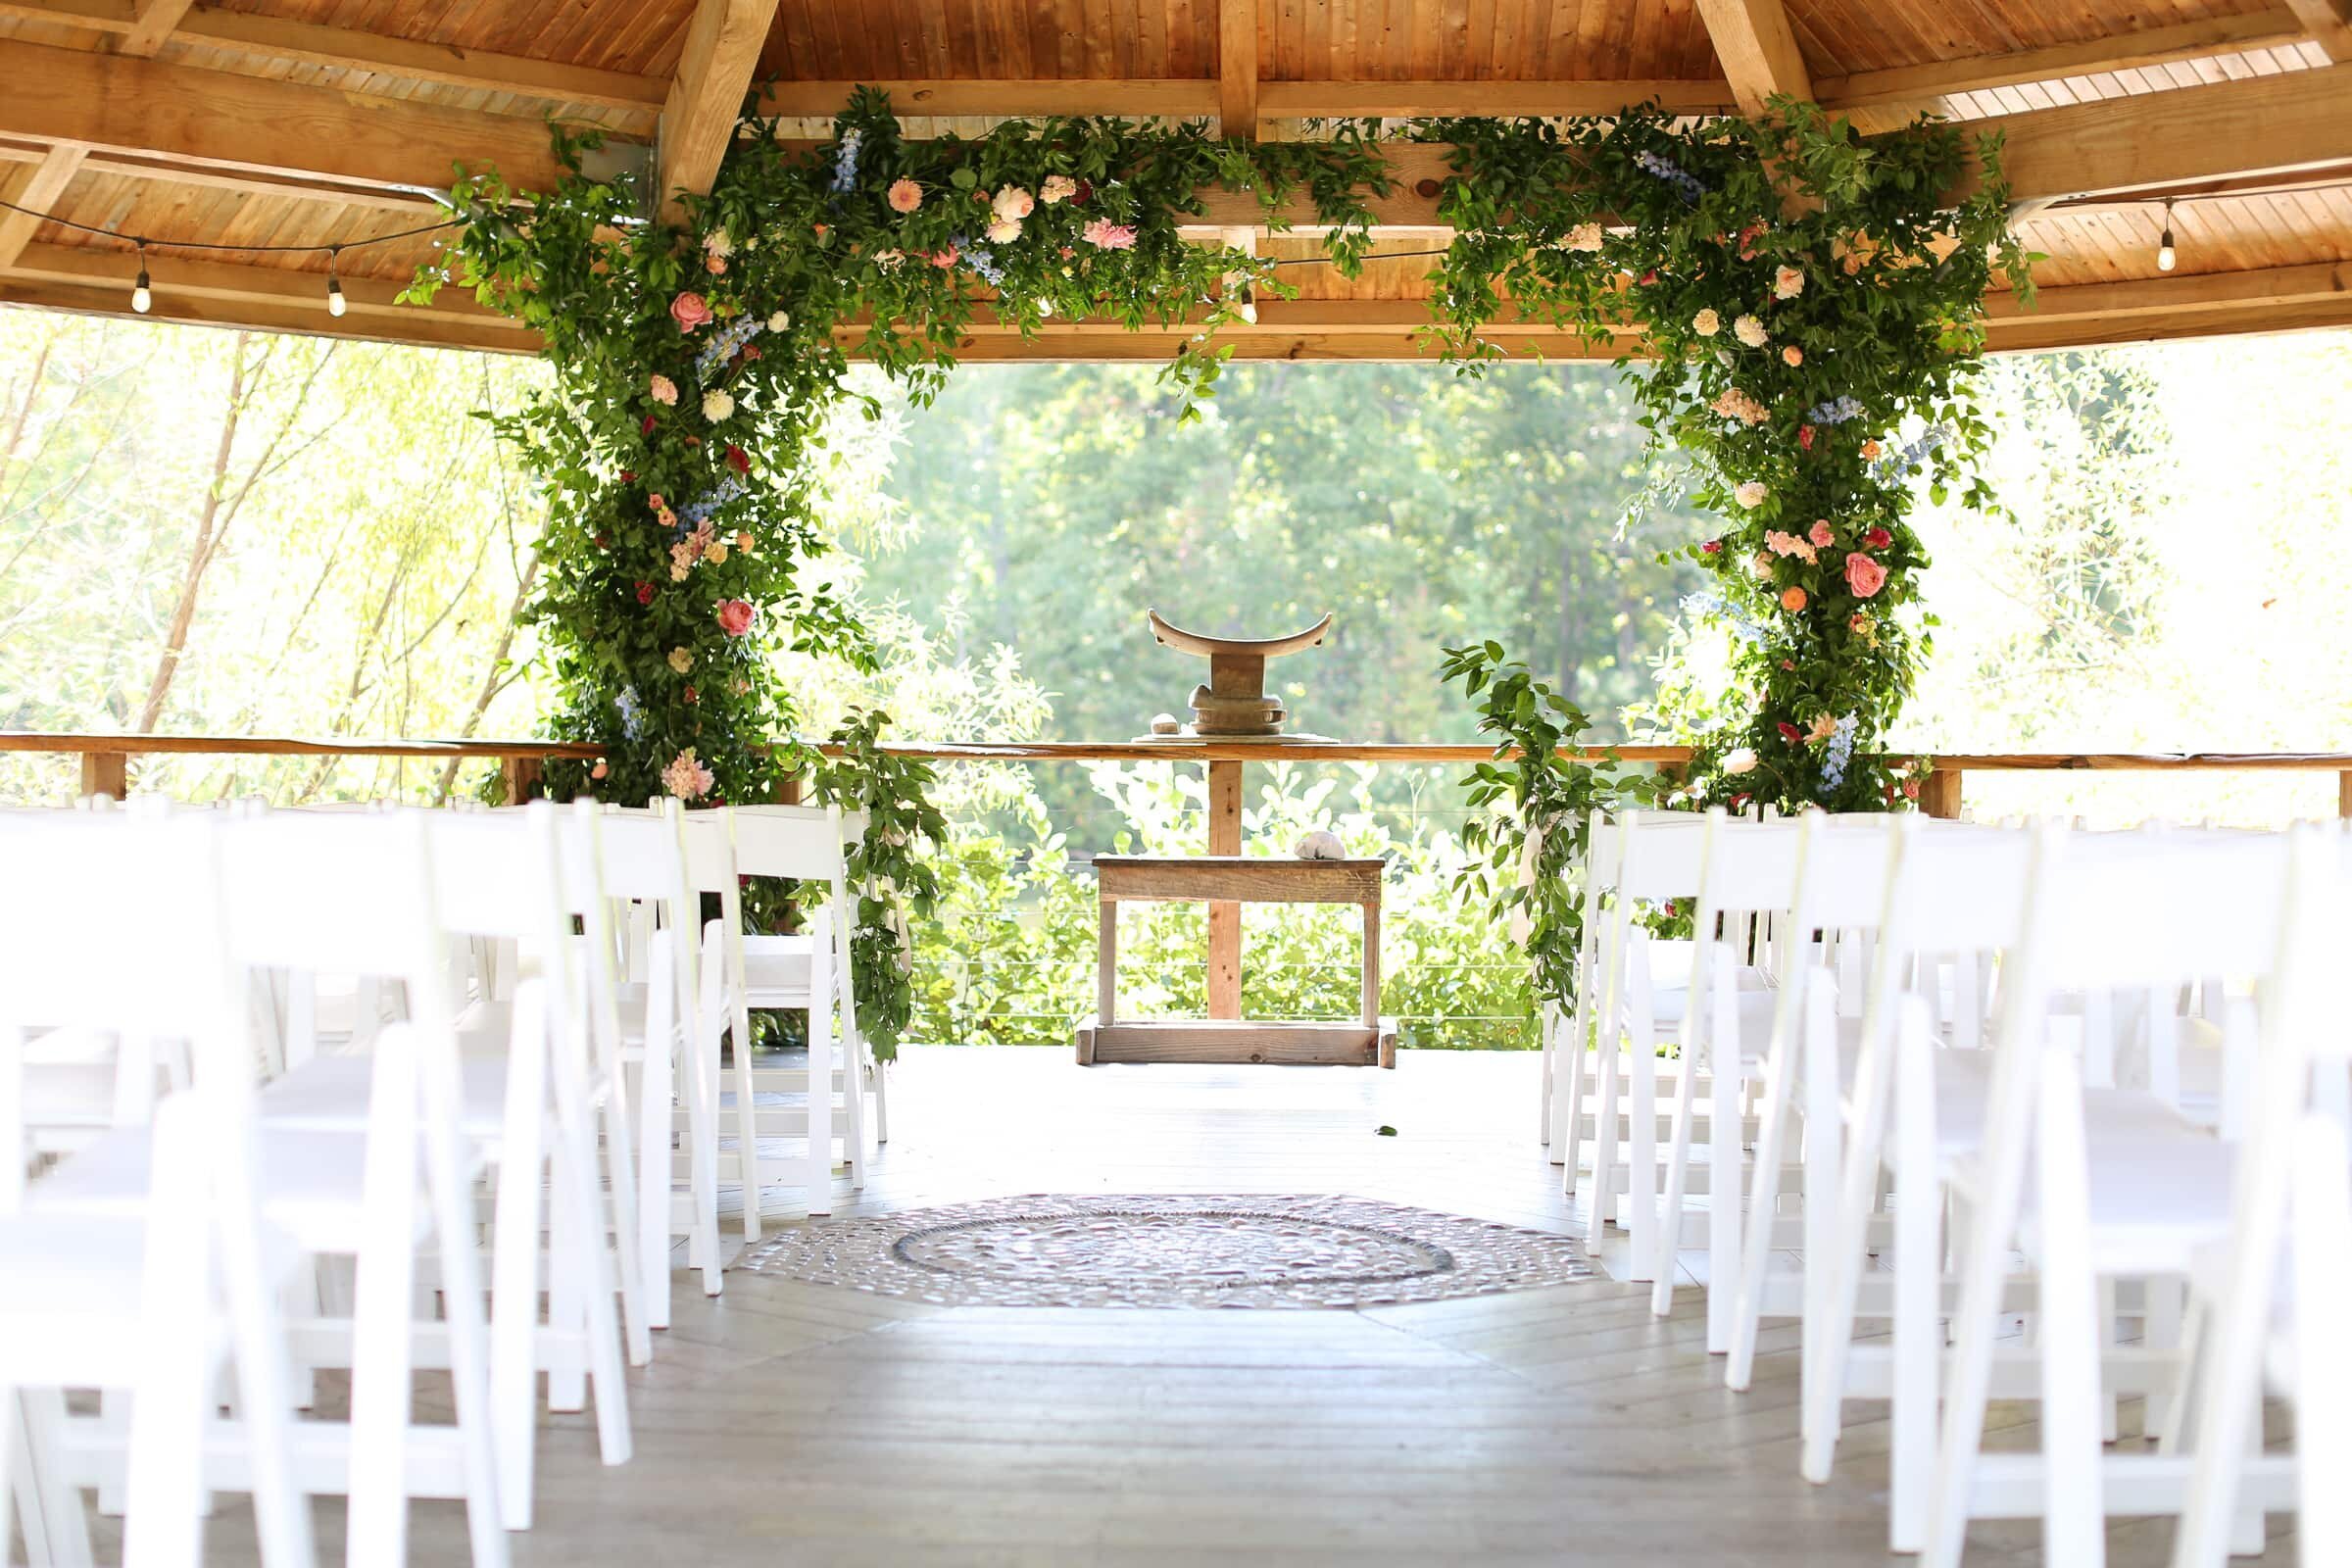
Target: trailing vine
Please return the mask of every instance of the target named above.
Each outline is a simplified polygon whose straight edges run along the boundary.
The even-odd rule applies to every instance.
[[[859,88],[823,146],[795,149],[747,117],[709,195],[684,197],[679,220],[656,219],[636,177],[594,179],[580,170],[588,140],[554,132],[569,175],[553,191],[517,192],[490,169],[462,179],[454,196],[469,220],[450,260],[418,276],[417,297],[454,278],[541,334],[553,387],[498,425],[543,481],[550,510],[533,616],[559,695],[551,734],[605,749],[594,763],[551,763],[553,792],[741,802],[771,800],[794,775],[875,819],[858,859],[857,996],[869,1032],[886,1042],[910,1012],[900,932],[929,896],[927,770],[879,751],[880,714],[853,718],[831,762],[807,742],[775,656],[792,648],[873,668],[876,651],[854,607],[808,567],[823,549],[812,458],[856,352],[926,401],[941,386],[981,308],[1025,335],[1052,315],[1193,328],[1165,372],[1191,400],[1211,395],[1229,348],[1217,339],[1254,297],[1294,294],[1271,261],[1185,237],[1207,188],[1253,191],[1268,220],[1304,199],[1343,272],[1359,267],[1389,167],[1369,126],[1341,122],[1320,140],[1254,145],[1185,125],[1084,118],[1006,122],[978,137],[905,138],[882,94]],[[1970,467],[1986,435],[1966,388],[1982,346],[1982,297],[1996,265],[2022,282],[1990,147],[1973,196],[1947,207],[1970,152],[1958,129],[1932,123],[1865,142],[1809,107],[1783,103],[1770,122],[1681,122],[1646,107],[1602,122],[1429,122],[1405,133],[1453,147],[1438,204],[1457,236],[1433,272],[1432,332],[1446,357],[1472,368],[1497,355],[1479,329],[1506,313],[1544,318],[1596,338],[1638,327],[1650,363],[1628,362],[1653,439],[1698,459],[1701,501],[1727,514],[1721,537],[1689,547],[1717,573],[1711,613],[1735,627],[1752,718],[1703,735],[1691,795],[1870,805],[1901,784],[1871,753],[1913,682],[1920,645],[1894,611],[1915,601],[1923,551],[1903,521],[1914,468],[1985,499]]]

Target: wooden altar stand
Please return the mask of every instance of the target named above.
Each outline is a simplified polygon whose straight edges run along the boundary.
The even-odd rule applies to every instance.
[[[1153,1062],[1320,1064],[1395,1067],[1396,1021],[1379,1014],[1379,931],[1383,863],[1380,859],[1283,859],[1226,855],[1188,858],[1097,856],[1100,906],[1099,1012],[1080,1020],[1075,1039],[1079,1064]],[[1242,903],[1352,904],[1362,910],[1364,935],[1360,1016],[1354,1021],[1256,1020],[1217,1015],[1221,999],[1211,992],[1211,1018],[1120,1020],[1116,1016],[1117,907],[1121,902],[1197,901],[1235,906]]]

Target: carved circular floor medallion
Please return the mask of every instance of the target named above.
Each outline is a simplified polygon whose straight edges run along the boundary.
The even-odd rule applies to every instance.
[[[1431,1300],[1561,1284],[1592,1277],[1577,1245],[1567,1238],[1378,1201],[1337,1197],[1091,1197],[1034,1196],[840,1221],[814,1220],[758,1246],[743,1265],[757,1271],[948,1304],[1163,1307],[1350,1307]]]

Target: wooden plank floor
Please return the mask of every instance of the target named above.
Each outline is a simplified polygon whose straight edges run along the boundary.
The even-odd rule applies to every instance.
[[[515,1563],[563,1568],[686,1564],[1883,1564],[1884,1426],[1857,1404],[1835,1484],[1815,1489],[1796,1476],[1794,1333],[1769,1328],[1752,1392],[1732,1396],[1704,1348],[1697,1292],[1684,1291],[1670,1320],[1649,1317],[1645,1290],[1604,1280],[1524,1294],[1353,1312],[941,1308],[737,1272],[714,1300],[679,1277],[675,1323],[632,1390],[638,1458],[623,1468],[599,1466],[587,1417],[552,1418],[542,1446],[537,1528],[513,1538]],[[1024,1193],[1347,1193],[1556,1231],[1578,1220],[1534,1136],[1537,1060],[1531,1055],[1403,1053],[1398,1069],[1075,1067],[1061,1050],[915,1051],[894,1071],[893,1141],[845,1215]],[[454,1504],[414,1507],[416,1562],[463,1562],[465,1537]],[[2034,1526],[1995,1523],[1973,1532],[1970,1563],[2038,1562]],[[2112,1563],[2162,1563],[2169,1524],[2118,1525]],[[214,1561],[251,1561],[242,1507],[225,1507],[214,1530]],[[1995,1412],[2004,1443],[2032,1444],[2020,1411]],[[340,1543],[340,1505],[320,1504],[328,1542]]]

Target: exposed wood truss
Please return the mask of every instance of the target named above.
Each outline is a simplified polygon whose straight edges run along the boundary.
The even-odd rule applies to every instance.
[[[732,136],[778,0],[700,0],[662,116],[659,164],[661,195],[666,204],[681,193],[708,194]]]
[[[1697,0],[1697,8],[1743,115],[1760,115],[1774,95],[1808,101],[1814,96],[1811,80],[1781,0]]]
[[[1259,109],[1257,0],[1218,0],[1218,107],[1223,134],[1256,140]]]
[[[2352,5],[2345,0],[2286,0],[2287,7],[2330,59],[2338,63],[2352,62]]]
[[[8,200],[25,211],[0,210],[0,270],[15,266],[37,230],[38,220],[31,213],[45,211],[60,197],[84,163],[88,150],[78,143],[63,142],[52,145],[22,182],[9,193]]]

